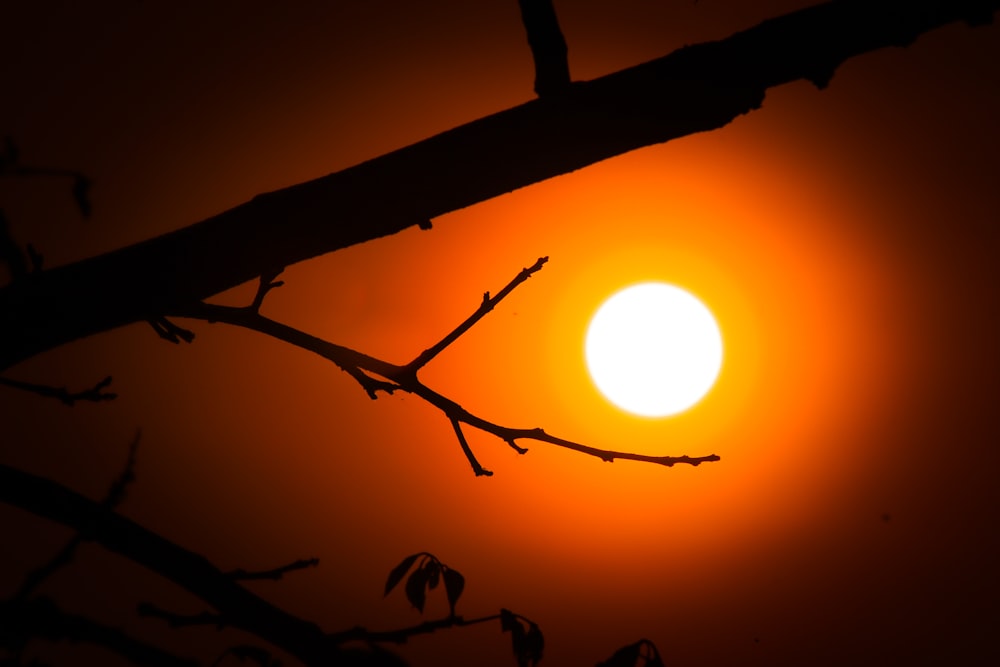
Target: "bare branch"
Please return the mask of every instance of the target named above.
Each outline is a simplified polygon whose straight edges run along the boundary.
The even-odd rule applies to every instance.
[[[458,439],[461,447],[467,458],[476,476],[492,476],[493,472],[482,467],[476,458],[469,445],[462,431],[460,423],[455,419],[450,419],[451,423]]]
[[[316,624],[292,615],[272,605],[241,586],[203,557],[181,547],[92,501],[54,482],[0,464],[0,501],[74,528],[80,531],[88,530],[96,542],[171,581],[199,598],[218,611],[228,625],[248,632],[296,657],[309,667],[327,667],[334,665],[357,667],[388,663],[386,655],[344,650],[331,642]]]
[[[540,257],[532,266],[523,269],[495,296],[491,298],[489,292],[485,293],[482,302],[476,311],[451,332],[433,346],[423,352],[406,366],[408,372],[415,373],[454,342],[488,313],[518,286],[540,270],[547,261],[549,257]]]
[[[47,579],[60,569],[70,564],[75,556],[77,550],[82,543],[92,538],[89,530],[81,530],[75,535],[45,564],[28,573],[12,599],[17,600],[25,600]],[[100,505],[109,510],[116,508],[124,500],[126,488],[135,478],[134,471],[137,449],[141,433],[138,430],[129,447],[129,451],[125,466],[122,472],[111,485],[107,494]]]
[[[271,290],[282,286],[284,282],[275,280],[284,269],[278,269],[278,270],[266,272],[260,276],[258,288],[254,298],[249,307],[258,313],[265,297]]]
[[[513,428],[501,426],[473,414],[459,404],[424,385],[417,377],[417,371],[479,320],[515,288],[540,269],[547,259],[543,257],[530,267],[524,269],[493,298],[487,294],[478,310],[437,344],[405,366],[396,365],[346,347],[329,342],[297,329],[265,317],[251,307],[236,307],[199,303],[177,310],[173,315],[213,322],[225,323],[251,329],[314,353],[332,362],[356,379],[373,399],[378,389],[403,391],[417,396],[440,410],[451,422],[463,450],[477,476],[493,474],[480,465],[471,450],[460,425],[465,424],[495,435],[522,455],[529,450],[517,445],[517,440],[534,440],[576,451],[610,462],[619,459],[650,463],[671,467],[681,463],[696,466],[705,462],[719,461],[718,455],[699,456],[653,456],[597,448],[550,435],[540,428]]]
[[[312,558],[308,559],[301,559],[283,566],[269,570],[261,571],[247,571],[242,569],[238,569],[228,573],[227,576],[235,580],[241,581],[256,580],[280,580],[286,573],[318,566],[319,562],[319,558]]]
[[[16,600],[0,601],[0,645],[16,650],[35,637],[55,642],[66,641],[88,643],[101,646],[118,654],[136,664],[151,667],[197,667],[199,663],[193,659],[182,658],[150,644],[136,639],[114,628],[106,626],[82,616],[67,613],[59,609],[51,600],[42,598],[30,600]]]
[[[552,0],[518,0],[523,23],[535,65],[535,76],[534,89],[539,98],[562,92],[569,88],[571,81],[567,56],[568,52],[566,43],[560,28]]]
[[[432,633],[439,630],[455,627],[465,627],[501,619],[500,613],[487,616],[470,619],[454,615],[431,621],[427,621],[410,627],[387,631],[370,631],[362,627],[356,627],[346,631],[331,634],[330,639],[336,643],[343,643],[353,641],[365,641],[370,642],[403,644],[411,637],[418,635]]]
[[[112,376],[107,376],[92,387],[78,392],[71,392],[65,387],[55,387],[33,383],[24,382],[7,378],[0,377],[0,385],[34,393],[47,398],[54,398],[71,407],[78,401],[98,402],[112,400],[118,397],[116,393],[102,391],[112,383]]]
[[[259,276],[266,267],[285,266],[397,232],[511,191],[644,147],[723,127],[735,119],[760,107],[768,89],[798,80],[823,81],[847,59],[883,48],[909,45],[920,35],[954,22],[985,23],[1000,6],[1000,0],[925,0],[909,3],[898,0],[833,0],[768,20],[725,39],[680,48],[669,55],[589,81],[574,83],[567,91],[484,117],[407,147],[317,179],[261,195],[230,210],[174,232],[99,256],[48,270],[0,288],[0,370],[69,341],[176,310],[177,305],[203,300]],[[225,262],[219,262],[219,249],[225,249]]]

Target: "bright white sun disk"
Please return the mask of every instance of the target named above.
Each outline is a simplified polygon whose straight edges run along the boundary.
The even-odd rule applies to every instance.
[[[713,315],[704,304],[688,292],[673,285],[653,282],[631,286],[612,295],[593,316],[586,335],[585,354],[588,370],[599,391],[612,403],[629,412],[648,417],[662,417],[683,412],[702,399],[717,379],[722,364],[722,336]]]

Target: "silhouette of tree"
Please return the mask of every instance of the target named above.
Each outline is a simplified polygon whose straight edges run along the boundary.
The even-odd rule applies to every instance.
[[[535,66],[535,101],[488,116],[391,153],[322,178],[258,196],[244,204],[160,238],[52,269],[44,269],[42,255],[29,244],[22,251],[0,211],[0,258],[11,278],[0,290],[0,372],[73,340],[144,321],[166,342],[191,344],[196,334],[175,322],[175,318],[244,327],[315,353],[347,372],[373,400],[381,393],[407,392],[438,408],[448,419],[475,475],[492,475],[476,460],[462,426],[489,432],[524,454],[520,441],[536,441],[612,461],[625,459],[668,466],[718,461],[716,455],[645,455],[602,449],[554,436],[541,429],[504,427],[474,414],[421,382],[417,373],[545,264],[545,256],[521,271],[493,297],[488,291],[468,319],[407,364],[393,364],[268,318],[260,312],[267,293],[283,284],[276,278],[289,265],[416,226],[427,230],[438,216],[644,146],[718,128],[760,107],[767,89],[802,78],[822,90],[845,60],[885,47],[905,47],[924,33],[961,20],[973,27],[992,22],[1000,0],[835,0],[770,20],[720,41],[684,47],[666,56],[589,81],[571,81],[564,38],[550,0],[518,0]],[[139,665],[204,665],[81,616],[62,611],[54,601],[35,594],[40,583],[71,561],[80,545],[92,541],[156,573],[202,600],[212,610],[187,616],[146,603],[137,612],[177,627],[202,625],[237,628],[308,665],[396,665],[404,662],[383,645],[403,643],[413,635],[495,621],[510,636],[517,665],[534,665],[542,658],[544,642],[536,622],[506,609],[471,619],[456,613],[466,579],[429,552],[410,555],[388,574],[386,596],[402,583],[405,597],[422,613],[428,592],[443,589],[450,611],[445,617],[389,632],[355,628],[333,633],[277,607],[243,587],[241,581],[280,578],[317,565],[317,559],[304,559],[265,571],[222,571],[207,560],[115,512],[133,478],[139,435],[135,436],[124,471],[98,503],[55,482],[0,464],[0,501],[72,528],[77,533],[52,559],[27,575],[15,595],[0,604],[0,666],[30,664],[26,648],[34,638],[95,643]],[[81,215],[90,214],[89,180],[78,171],[26,166],[11,138],[0,156],[0,177],[68,179]],[[1,377],[0,384],[66,403],[113,400],[110,376],[81,391]],[[617,651],[601,665],[664,664],[654,644],[644,638]],[[232,660],[261,665],[280,664],[269,648],[243,644],[230,647],[211,664]],[[205,299],[254,278],[260,283],[253,300],[243,308],[211,304]]]

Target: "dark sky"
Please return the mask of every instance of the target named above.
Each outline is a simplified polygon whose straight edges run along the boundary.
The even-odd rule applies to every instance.
[[[82,387],[112,373],[117,401],[71,408],[4,389],[0,460],[49,477],[96,498],[120,470],[135,429],[142,428],[137,477],[121,512],[225,568],[263,569],[303,557],[320,557],[321,567],[253,590],[326,628],[394,628],[421,620],[401,596],[380,597],[386,573],[406,554],[428,550],[467,576],[459,612],[473,617],[507,607],[537,621],[547,636],[545,666],[589,665],[642,636],[654,640],[670,665],[995,664],[1000,633],[1000,495],[997,490],[1000,309],[995,262],[1000,255],[1000,32],[958,25],[925,36],[910,48],[879,51],[846,63],[823,92],[802,81],[770,91],[761,109],[719,130],[628,154],[437,219],[431,232],[412,230],[289,268],[264,308],[269,316],[391,361],[403,362],[432,343],[537,256],[551,256],[549,265],[426,370],[426,381],[473,411],[505,425],[535,427],[601,447],[667,454],[720,454],[722,461],[694,469],[606,463],[538,443],[522,458],[487,434],[471,433],[469,441],[494,478],[474,478],[444,417],[411,396],[370,401],[346,375],[304,352],[245,331],[193,322],[195,344],[173,347],[139,324],[66,346],[9,370],[11,378]],[[94,216],[81,223],[61,183],[3,183],[0,197],[17,237],[59,265],[175,230],[266,192],[344,168],[533,97],[531,61],[514,0],[422,3],[18,3],[0,10],[0,131],[17,141],[26,162],[83,169],[94,180]],[[580,348],[586,320],[607,294],[648,278],[682,284],[708,303],[721,323],[727,354],[719,384],[700,405],[675,419],[638,420],[606,404],[588,382]],[[811,2],[589,0],[557,3],[575,79],[588,79],[753,25]],[[66,606],[190,652],[231,642],[210,630],[169,631],[133,616],[135,602],[149,599],[182,612],[200,612],[200,603],[91,545],[44,590]],[[512,665],[507,638],[492,625],[416,638],[400,651],[415,664]],[[0,507],[0,596],[71,533]],[[429,615],[446,613],[444,599],[431,601]],[[84,651],[64,663],[104,656]]]

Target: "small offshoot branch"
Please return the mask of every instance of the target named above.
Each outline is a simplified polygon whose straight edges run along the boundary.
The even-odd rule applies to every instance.
[[[168,315],[244,327],[267,335],[318,355],[332,362],[355,379],[372,399],[378,398],[378,392],[392,393],[400,391],[415,395],[442,412],[450,421],[463,452],[477,476],[491,476],[492,472],[484,468],[476,458],[462,429],[463,424],[494,435],[520,454],[527,453],[528,449],[517,444],[520,440],[532,440],[572,450],[610,462],[620,459],[649,463],[671,467],[677,464],[697,465],[720,460],[719,455],[691,456],[654,456],[594,447],[551,435],[540,428],[513,428],[500,425],[472,413],[453,400],[431,389],[418,378],[418,372],[491,311],[517,287],[541,269],[549,258],[541,257],[531,266],[523,269],[493,297],[487,292],[474,312],[450,332],[407,364],[394,364],[322,339],[264,316],[260,311],[265,294],[282,284],[275,281],[276,271],[261,276],[257,293],[249,306],[237,307],[199,302],[175,310]]]

